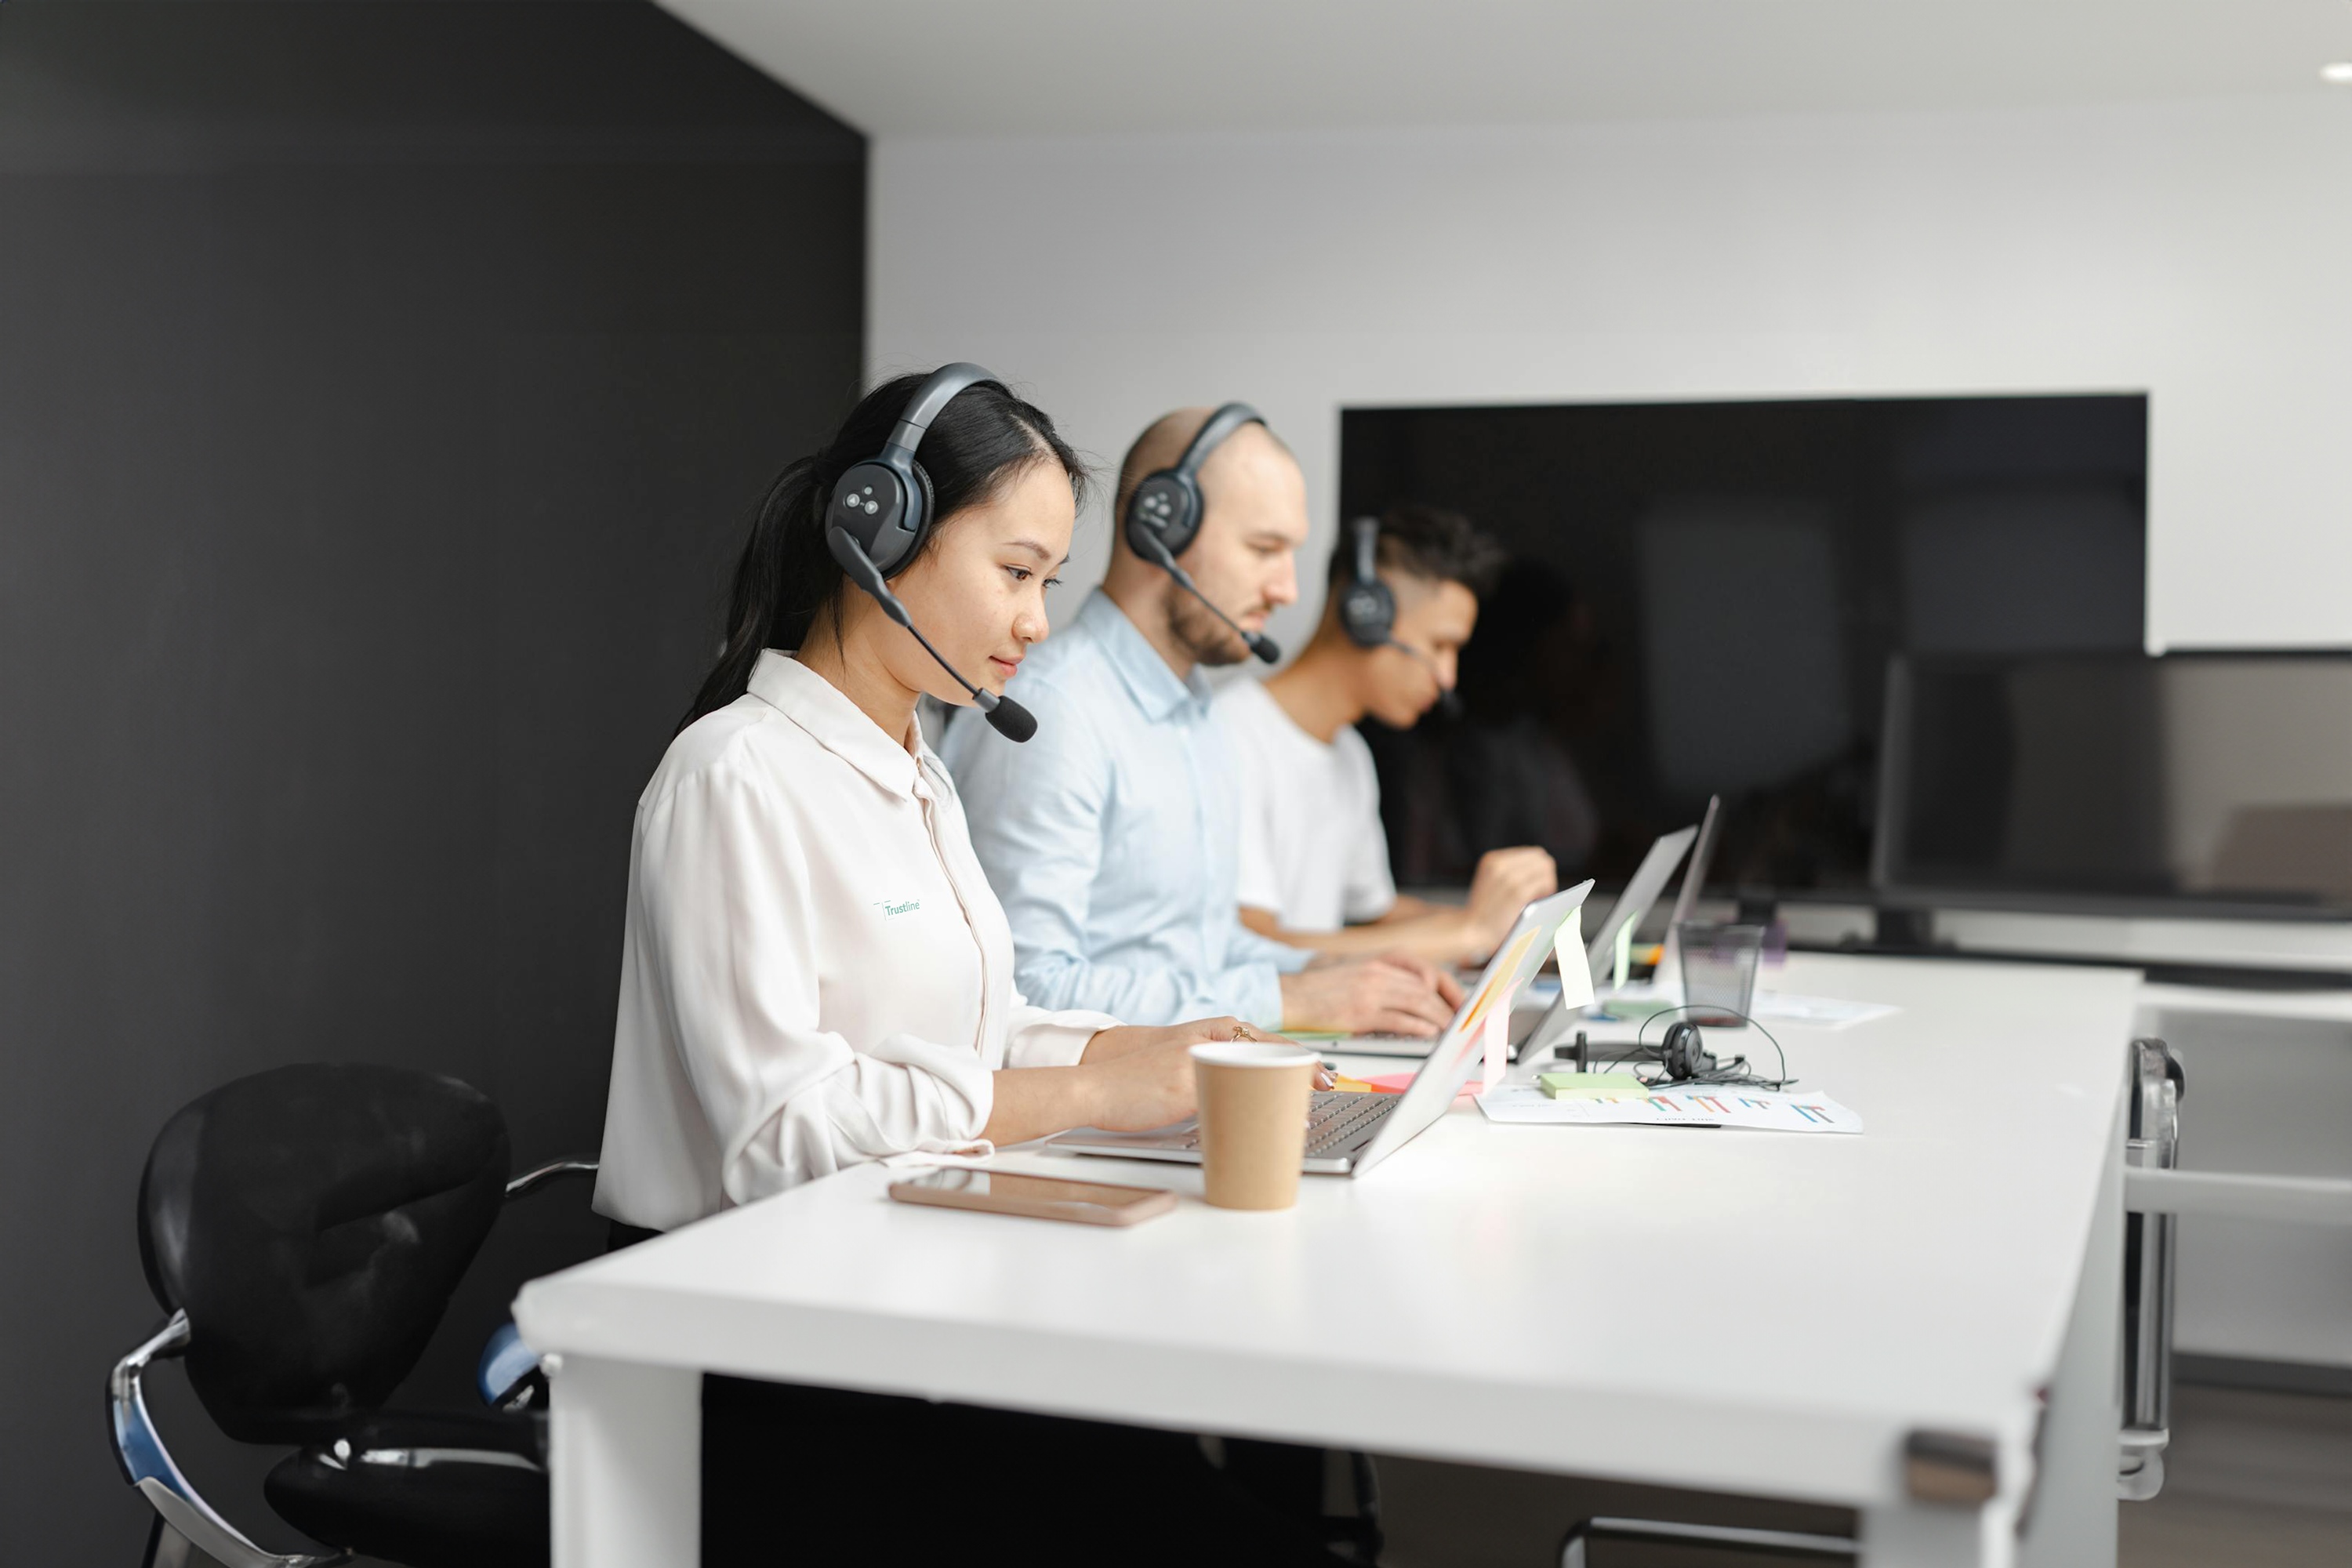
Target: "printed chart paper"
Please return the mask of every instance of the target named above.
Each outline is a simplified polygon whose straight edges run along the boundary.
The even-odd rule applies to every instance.
[[[1864,1129],[1861,1117],[1829,1097],[1816,1093],[1742,1089],[1669,1086],[1647,1093],[1552,1099],[1533,1084],[1498,1085],[1478,1099],[1486,1118],[1498,1123],[1728,1127],[1801,1132],[1860,1133]]]

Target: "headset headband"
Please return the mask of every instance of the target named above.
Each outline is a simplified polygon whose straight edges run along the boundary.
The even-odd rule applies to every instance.
[[[1357,518],[1351,525],[1355,537],[1356,557],[1356,576],[1360,582],[1372,582],[1377,576],[1377,544],[1379,519],[1369,516]]]
[[[938,368],[917,390],[886,443],[881,458],[887,461],[895,456],[911,460],[924,433],[929,425],[954,397],[975,384],[997,382],[999,378],[980,365],[959,361]]]
[[[1218,407],[1196,434],[1171,471],[1190,479],[1195,478],[1199,468],[1215,447],[1244,426],[1250,423],[1265,424],[1263,416],[1246,403],[1230,402]]]

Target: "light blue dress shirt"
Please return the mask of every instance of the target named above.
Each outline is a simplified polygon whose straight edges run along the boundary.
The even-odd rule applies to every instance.
[[[1239,784],[1210,716],[1208,687],[1197,670],[1181,681],[1113,601],[1097,589],[1069,625],[1033,649],[1006,691],[1035,715],[1038,732],[1025,745],[1008,742],[971,711],[958,714],[940,748],[963,801],[972,845],[1012,926],[1016,988],[1037,1007],[1094,1009],[1141,1026],[1228,1014],[1269,1028],[1281,1025],[1280,973],[1301,969],[1312,954],[1258,936],[1238,922]]]

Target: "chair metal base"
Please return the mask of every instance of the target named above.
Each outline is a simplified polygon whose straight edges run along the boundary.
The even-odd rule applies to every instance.
[[[194,1337],[186,1311],[176,1311],[159,1331],[122,1358],[109,1374],[109,1401],[117,1461],[127,1481],[144,1496],[159,1518],[156,1531],[151,1531],[150,1556],[175,1542],[184,1563],[189,1551],[200,1551],[222,1568],[332,1568],[349,1561],[349,1552],[281,1555],[259,1547],[226,1521],[194,1490],[168,1452],[143,1400],[143,1374],[152,1362],[184,1354]]]

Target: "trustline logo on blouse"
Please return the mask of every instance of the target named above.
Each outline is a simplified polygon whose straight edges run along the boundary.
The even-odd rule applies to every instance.
[[[886,900],[875,900],[875,906],[883,911],[887,920],[919,910],[919,900],[893,901]]]

